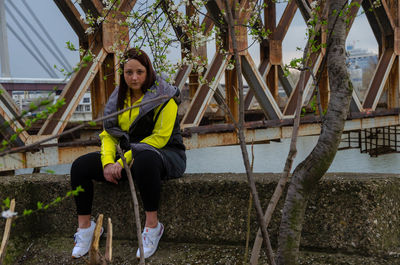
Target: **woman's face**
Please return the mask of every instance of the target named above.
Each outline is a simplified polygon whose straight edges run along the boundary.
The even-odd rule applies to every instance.
[[[145,81],[146,80],[147,72],[146,68],[139,61],[135,59],[130,59],[129,61],[124,64],[124,77],[125,81],[129,88],[135,91],[141,91],[141,88]]]

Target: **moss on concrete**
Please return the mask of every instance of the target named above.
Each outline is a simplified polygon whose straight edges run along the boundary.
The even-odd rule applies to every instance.
[[[367,255],[383,258],[400,252],[400,180],[399,175],[341,174],[326,174],[312,196],[306,210],[301,242],[301,248],[321,252],[340,252],[358,255]],[[246,226],[249,191],[246,175],[242,174],[188,174],[183,178],[169,181],[164,184],[160,212],[160,218],[166,228],[163,240],[169,242],[200,243],[218,245],[243,245],[246,237]],[[28,208],[36,208],[36,201],[49,202],[70,190],[68,176],[56,176],[39,174],[35,175],[0,177],[0,188],[1,200],[5,197],[16,198],[16,208],[19,213]],[[98,183],[95,187],[94,214],[102,213],[113,220],[115,240],[132,239],[136,236],[132,204],[128,184],[116,185]],[[16,225],[12,231],[12,237],[27,238],[31,241],[44,235],[72,238],[76,228],[75,207],[72,199],[68,199],[56,207],[49,209],[44,213],[16,220]],[[272,194],[280,174],[256,174],[256,184],[261,202],[265,206]],[[275,247],[283,202],[281,198],[269,228],[271,241]],[[251,220],[251,243],[258,227],[254,210],[253,209]],[[0,220],[0,227],[4,227],[4,220]]]

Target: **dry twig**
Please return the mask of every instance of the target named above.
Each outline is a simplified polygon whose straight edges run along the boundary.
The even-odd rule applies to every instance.
[[[127,164],[125,157],[119,145],[116,145],[118,153],[120,156],[124,166],[125,171],[126,171],[129,183],[131,194],[133,201],[134,207],[135,219],[137,231],[137,235],[139,244],[140,254],[140,263],[138,264],[144,265],[145,263],[143,245],[141,233],[141,224],[140,220],[139,207],[136,192],[131,173],[130,168]]]

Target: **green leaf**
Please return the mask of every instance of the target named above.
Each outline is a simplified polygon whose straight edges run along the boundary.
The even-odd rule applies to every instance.
[[[3,203],[5,207],[10,208],[10,201],[11,203],[10,198],[7,197],[4,201],[3,199]]]
[[[43,203],[39,201],[37,203],[37,209],[39,209],[39,210],[43,208]]]
[[[33,210],[29,209],[30,210],[24,209],[23,214],[23,216],[26,216],[32,214]]]

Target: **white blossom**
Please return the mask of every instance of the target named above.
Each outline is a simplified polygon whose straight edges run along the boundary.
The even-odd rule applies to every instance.
[[[94,33],[94,28],[90,27],[88,27],[85,32],[85,33],[89,35]]]
[[[3,211],[1,215],[3,218],[11,218],[17,215],[17,212],[13,212],[10,210],[6,210],[8,211]]]
[[[310,5],[312,10],[313,10],[317,7],[318,3],[317,1],[313,1]]]
[[[234,64],[233,63],[229,63],[226,68],[226,70],[233,70],[234,68]]]
[[[101,24],[104,20],[104,17],[100,16],[97,18],[97,24]]]

